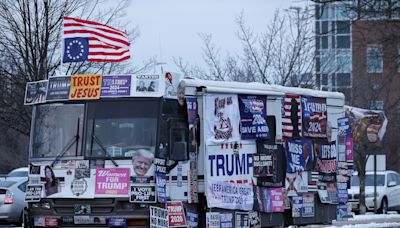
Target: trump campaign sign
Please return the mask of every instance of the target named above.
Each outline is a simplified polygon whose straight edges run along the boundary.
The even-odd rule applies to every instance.
[[[251,199],[253,195],[251,185],[256,183],[256,179],[253,175],[253,156],[256,151],[256,143],[246,142],[248,143],[231,143],[216,145],[211,145],[206,147],[206,186],[206,190],[207,200],[212,200],[210,206],[231,209],[235,208],[247,210],[253,204]],[[232,186],[223,182],[229,182],[233,184]],[[228,198],[224,198],[221,196],[229,196]],[[235,155],[234,150],[238,151]],[[246,191],[246,195],[242,193]]]
[[[269,129],[267,125],[267,121],[266,119],[267,115],[266,102],[266,96],[246,95],[239,95],[238,97],[240,114],[241,130],[241,139],[254,139],[258,138],[269,139]]]
[[[327,138],[327,111],[326,98],[315,97],[307,96],[301,96],[302,114],[302,131],[304,137],[317,138]]]
[[[256,143],[228,143],[217,145],[207,146],[207,158],[206,160],[207,180],[220,181],[227,181],[240,184],[244,183],[249,184],[255,183],[255,179],[253,176],[253,167],[254,165],[253,156],[256,152]],[[234,154],[234,150],[238,150],[238,154]]]

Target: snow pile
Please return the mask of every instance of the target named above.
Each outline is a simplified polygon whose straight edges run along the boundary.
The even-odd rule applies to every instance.
[[[371,222],[373,223],[363,224],[355,224],[351,225],[337,226],[329,226],[324,228],[335,228],[339,227],[344,228],[353,228],[357,227],[364,228],[381,228],[396,227],[400,227],[400,223],[393,222],[391,223],[386,222],[382,223],[377,223]]]
[[[399,219],[400,222],[400,214],[365,214],[363,215],[356,215],[352,218],[349,219],[349,221],[356,220],[366,220],[370,221],[371,220],[375,220],[380,219],[378,220],[395,219]]]

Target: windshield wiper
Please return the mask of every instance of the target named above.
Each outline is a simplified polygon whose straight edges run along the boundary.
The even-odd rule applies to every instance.
[[[61,152],[57,154],[57,155],[51,164],[51,167],[54,167],[54,164],[62,157],[63,157],[66,152],[76,143],[76,153],[77,155],[78,146],[79,134],[79,130],[80,118],[78,118],[77,127],[77,132],[76,134],[61,151]]]
[[[93,134],[92,137],[94,140],[100,147],[104,153],[107,157],[108,158],[111,160],[114,165],[114,166],[118,167],[118,165],[115,160],[114,160],[112,156],[109,155],[109,154],[102,143],[98,137]]]
[[[91,151],[91,155],[92,153],[93,145],[93,141],[97,143],[95,144],[98,144],[108,159],[109,158],[111,160],[115,167],[119,167],[119,166],[113,158],[113,157],[108,154],[110,153],[108,153],[100,139],[94,134],[95,123],[93,118],[92,134]]]

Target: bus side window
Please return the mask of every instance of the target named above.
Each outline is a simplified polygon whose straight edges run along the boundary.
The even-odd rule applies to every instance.
[[[187,129],[181,128],[172,128],[170,131],[170,143],[171,147],[170,154],[170,160],[179,161],[189,160],[188,159],[188,146],[187,133]]]

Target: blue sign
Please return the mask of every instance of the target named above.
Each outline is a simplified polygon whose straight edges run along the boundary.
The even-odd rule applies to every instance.
[[[338,121],[338,136],[349,137],[351,136],[350,127],[350,122],[348,117],[342,117],[344,118],[340,118],[336,121]]]
[[[156,186],[157,196],[158,200],[157,200],[159,203],[166,204],[167,200],[166,191],[166,186],[167,178],[165,173],[162,173],[156,172]]]
[[[312,142],[309,140],[286,140],[285,144],[285,148],[287,161],[287,167],[286,172],[291,173],[299,172],[307,170],[311,170],[315,164],[315,160],[313,151]]]
[[[103,76],[102,78],[101,97],[115,97],[130,96],[131,84],[131,76],[129,75],[116,75],[114,76]]]
[[[48,89],[46,97],[47,102],[48,101],[63,100],[69,100],[70,84],[71,77],[69,76],[62,76],[60,77],[50,77],[48,83]]]
[[[302,131],[304,137],[317,138],[327,138],[327,111],[326,98],[315,97],[307,96],[302,96],[301,100],[302,110]]]
[[[126,220],[125,218],[121,218],[111,217],[109,220],[109,227],[126,227],[127,225]]]
[[[240,113],[241,129],[241,139],[255,139],[257,138],[268,139],[270,136],[268,125],[267,126],[266,96],[244,95],[238,95]]]

